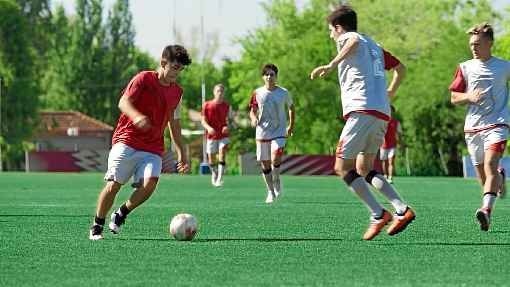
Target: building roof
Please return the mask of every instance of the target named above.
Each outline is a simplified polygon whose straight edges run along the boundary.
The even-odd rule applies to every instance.
[[[113,131],[113,127],[98,120],[76,111],[45,111],[40,113],[40,121],[38,129],[36,133],[38,136],[49,135],[75,135],[87,133],[87,134],[94,133],[110,133]]]

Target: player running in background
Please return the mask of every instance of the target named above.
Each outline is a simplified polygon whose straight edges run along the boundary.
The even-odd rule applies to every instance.
[[[208,161],[211,171],[211,181],[213,186],[219,187],[223,185],[223,176],[225,169],[225,158],[229,142],[228,128],[229,104],[224,99],[224,84],[218,84],[213,87],[214,100],[206,101],[202,109],[202,118],[201,122],[206,131],[206,136],[207,140],[206,147],[206,152],[208,157]],[[214,156],[217,156],[218,168],[215,167]]]
[[[341,176],[350,188],[366,205],[371,213],[371,223],[362,238],[366,240],[370,240],[377,236],[387,223],[394,220],[387,230],[389,235],[394,235],[405,229],[415,218],[415,212],[403,201],[395,190],[382,175],[373,169],[373,163],[378,150],[383,142],[385,133],[390,116],[389,96],[393,97],[405,72],[405,67],[394,57],[383,49],[369,37],[357,32],[357,17],[355,12],[350,6],[341,5],[327,17],[330,31],[330,37],[336,42],[338,53],[329,64],[317,67],[309,74],[312,80],[318,77],[324,77],[338,66],[338,75],[340,84],[343,113],[346,123],[343,129],[337,146],[335,168],[336,173]],[[367,182],[377,189],[389,200],[396,211],[393,217],[376,199],[368,187]],[[390,87],[386,88],[385,70],[394,69],[394,75]]]
[[[473,58],[459,65],[452,83],[449,88],[451,92],[451,102],[456,105],[467,104],[467,110],[464,128],[466,142],[469,153],[482,189],[482,207],[476,210],[475,216],[479,223],[482,231],[489,231],[491,213],[494,207],[497,196],[503,197],[506,191],[505,178],[505,170],[497,167],[505,149],[509,133],[509,114],[508,103],[509,93],[507,84],[510,79],[510,62],[492,56],[491,51],[494,39],[493,30],[489,24],[485,23],[475,26],[468,31],[469,36],[469,44]]]
[[[256,139],[257,159],[261,164],[263,176],[267,189],[266,203],[271,203],[283,193],[280,178],[280,173],[279,169],[287,137],[292,136],[295,119],[293,102],[286,89],[277,85],[278,68],[273,64],[266,64],[262,69],[262,78],[265,84],[253,92],[250,105],[250,117],[252,126],[256,128]],[[287,126],[287,112],[289,117],[289,122]]]
[[[395,113],[395,109],[393,105],[391,105],[391,112],[392,116],[389,122],[384,139],[384,142],[379,151],[379,154],[382,166],[384,176],[386,177],[388,182],[391,184],[393,183],[393,179],[395,167],[395,161],[397,146],[400,142],[402,131],[400,123],[393,115]]]
[[[177,45],[171,45],[164,48],[158,71],[146,71],[138,73],[130,82],[124,91],[118,105],[121,112],[112,140],[112,147],[108,159],[108,169],[104,177],[106,184],[98,198],[96,213],[93,224],[90,230],[89,239],[94,240],[103,239],[103,228],[106,216],[113,204],[116,196],[122,186],[132,177],[134,190],[128,200],[120,206],[118,210],[112,213],[109,228],[112,233],[117,234],[129,213],[139,206],[149,198],[155,190],[162,168],[162,155],[164,151],[164,131],[167,124],[178,155],[178,163],[177,168],[179,172],[186,172],[188,169],[186,156],[183,149],[179,116],[180,106],[183,90],[176,82],[178,75],[191,61],[184,47]]]

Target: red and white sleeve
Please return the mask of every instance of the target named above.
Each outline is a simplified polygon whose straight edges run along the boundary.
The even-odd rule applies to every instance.
[[[466,90],[466,83],[462,70],[459,65],[455,73],[454,79],[449,87],[449,90],[452,92],[457,92],[464,93]]]

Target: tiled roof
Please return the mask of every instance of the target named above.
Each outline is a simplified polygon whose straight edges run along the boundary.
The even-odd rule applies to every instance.
[[[107,124],[86,115],[80,112],[74,111],[47,111],[43,112],[40,112],[40,122],[37,134],[54,134],[58,135],[60,134],[67,135],[69,128],[78,128],[79,133],[88,133],[109,132],[113,132],[113,127]]]

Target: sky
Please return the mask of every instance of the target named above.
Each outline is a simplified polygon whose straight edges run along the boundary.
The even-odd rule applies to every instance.
[[[159,59],[164,46],[175,43],[173,25],[184,37],[184,44],[191,44],[192,33],[197,33],[196,37],[200,38],[200,32],[201,14],[204,18],[204,31],[205,35],[218,33],[220,41],[220,47],[214,59],[214,63],[220,63],[223,58],[227,57],[233,59],[239,58],[241,47],[234,43],[234,39],[245,35],[266,23],[265,13],[260,3],[270,3],[270,0],[139,0],[131,0],[130,2],[136,34],[135,42],[138,47]],[[52,5],[63,4],[68,14],[74,14],[75,0],[52,0]],[[510,0],[491,0],[495,8],[500,10],[510,4]],[[116,0],[103,0],[105,14]],[[308,0],[295,0],[299,6],[305,5]]]

